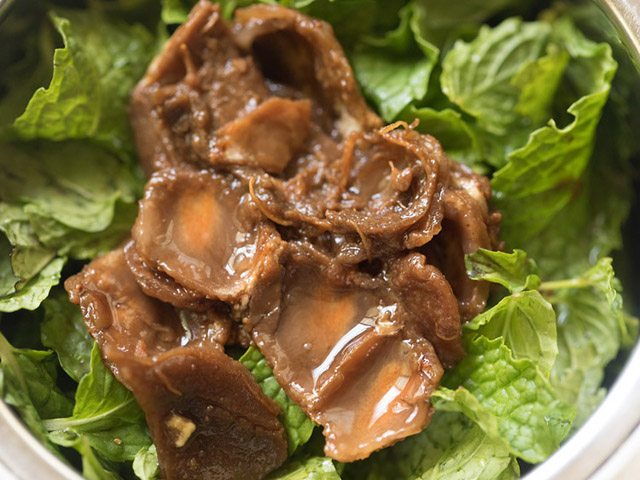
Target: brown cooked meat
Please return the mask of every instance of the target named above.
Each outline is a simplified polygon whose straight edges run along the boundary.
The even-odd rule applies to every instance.
[[[441,364],[431,343],[425,337],[424,321],[429,319],[413,315],[412,307],[403,301],[403,294],[387,282],[354,269],[332,268],[331,260],[310,246],[291,243],[284,265],[284,278],[272,280],[278,287],[255,292],[248,317],[254,341],[266,358],[272,361],[275,375],[293,400],[299,404],[315,422],[324,427],[327,454],[340,461],[348,462],[364,458],[374,451],[409,435],[419,433],[433,413],[428,400],[443,373]],[[452,317],[438,319],[447,324],[442,330],[453,330],[455,341],[459,338],[460,323],[455,298],[445,281],[438,286],[425,284],[424,294],[452,305]],[[433,328],[433,336],[440,334]]]
[[[146,173],[183,164],[243,165],[256,166],[275,173],[282,171],[292,156],[304,147],[323,145],[325,150],[335,149],[335,144],[352,132],[381,125],[380,120],[367,106],[359,91],[350,67],[328,24],[277,6],[260,5],[238,10],[235,23],[230,27],[221,17],[219,7],[202,0],[194,8],[187,22],[175,32],[132,94],[131,117],[141,161]],[[325,151],[311,154],[315,161],[324,161]],[[258,136],[259,144],[252,142]]]
[[[93,261],[78,274],[68,279],[64,284],[73,302],[79,304],[90,332],[99,344],[104,359],[119,380],[131,390],[143,410],[158,453],[161,469],[166,479],[218,479],[261,478],[281,464],[287,456],[287,442],[283,427],[278,419],[279,407],[264,395],[246,368],[225,354],[220,342],[228,338],[231,321],[223,314],[211,309],[207,315],[178,310],[144,294],[126,263],[123,250],[118,249]]]
[[[427,427],[433,411],[430,398],[445,369],[454,365],[465,355],[461,339],[462,324],[485,309],[489,285],[468,279],[463,256],[480,248],[496,248],[500,214],[489,211],[490,187],[488,180],[448,158],[436,139],[403,122],[385,126],[364,102],[348,63],[328,24],[278,6],[262,5],[237,10],[233,23],[223,20],[218,6],[202,0],[169,40],[131,96],[131,118],[141,162],[149,178],[131,239],[126,246],[94,261],[65,283],[72,300],[81,306],[88,329],[100,345],[105,362],[137,398],[146,415],[165,479],[263,478],[286,459],[287,445],[277,406],[262,393],[248,371],[225,353],[225,345],[257,345],[286,393],[324,430],[326,455],[345,463],[363,458]]]

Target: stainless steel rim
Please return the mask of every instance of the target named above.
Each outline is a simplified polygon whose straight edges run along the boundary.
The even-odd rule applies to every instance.
[[[640,70],[640,0],[594,0],[604,11],[616,27],[630,55],[636,66]]]
[[[525,476],[525,480],[548,480],[585,479],[597,474],[602,479],[607,466],[607,460],[614,455],[629,438],[640,437],[640,344],[634,349],[624,369],[602,404],[581,429],[547,460]],[[12,475],[18,479],[45,478],[51,480],[81,480],[79,474],[53,454],[33,436],[7,406],[0,400],[0,463],[7,467]],[[640,69],[640,0],[595,0],[607,14],[618,30],[632,59]],[[0,0],[0,22],[8,11],[14,0]]]
[[[52,454],[49,450],[30,433],[4,402],[0,401],[0,463],[8,469],[10,475],[21,480],[41,479],[56,480],[81,480],[80,475],[57,457]]]

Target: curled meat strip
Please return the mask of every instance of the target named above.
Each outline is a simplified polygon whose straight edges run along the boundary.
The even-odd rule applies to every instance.
[[[443,213],[442,199],[444,187],[441,179],[447,177],[449,163],[437,141],[432,137],[419,134],[404,124],[406,128],[384,129],[367,133],[354,133],[348,140],[341,158],[331,165],[322,183],[316,186],[305,170],[287,182],[267,175],[260,176],[252,189],[253,198],[264,214],[280,225],[305,230],[310,235],[330,232],[344,235],[347,240],[357,238],[360,242],[347,241],[340,248],[350,250],[350,254],[343,253],[345,261],[356,262],[372,257],[372,249],[379,256],[425,245],[439,231]]]
[[[285,460],[287,447],[277,407],[262,394],[249,372],[224,352],[224,345],[256,343],[283,389],[324,430],[326,454],[339,461],[355,461],[424,429],[433,414],[430,399],[445,369],[463,358],[462,324],[485,308],[489,285],[467,278],[463,256],[480,248],[496,248],[500,216],[488,208],[491,192],[487,179],[448,159],[437,140],[402,122],[384,127],[364,101],[343,52],[327,24],[279,6],[259,5],[237,10],[233,22],[224,21],[217,6],[203,0],[194,7],[186,23],[178,28],[132,94],[130,114],[141,162],[149,178],[130,240],[125,247],[96,260],[65,284],[73,301],[82,307],[87,326],[100,345],[105,362],[134,393],[147,416],[165,478],[262,478]]]

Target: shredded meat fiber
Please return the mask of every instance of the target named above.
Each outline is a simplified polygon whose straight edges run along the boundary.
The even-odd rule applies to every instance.
[[[430,398],[444,371],[462,358],[461,325],[485,308],[489,285],[467,278],[463,256],[480,248],[496,248],[500,214],[489,211],[490,187],[486,179],[447,157],[437,140],[402,122],[384,126],[362,98],[348,62],[329,25],[279,6],[261,5],[237,10],[233,23],[223,20],[218,6],[202,0],[174,33],[132,94],[130,113],[141,163],[149,178],[130,239],[125,246],[96,259],[65,283],[72,301],[81,306],[88,329],[100,346],[103,359],[122,383],[131,389],[144,411],[158,454],[163,479],[262,479],[287,459],[287,441],[278,406],[267,398],[246,368],[225,353],[225,346],[254,344],[266,358],[283,390],[324,430],[326,455],[343,462],[359,460],[425,428],[432,415]]]

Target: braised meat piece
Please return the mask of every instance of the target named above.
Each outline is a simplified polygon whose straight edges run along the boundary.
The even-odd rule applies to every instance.
[[[367,130],[380,126],[380,120],[367,106],[361,94],[348,61],[330,26],[325,22],[310,18],[297,12],[274,5],[256,5],[237,10],[233,29],[238,43],[244,51],[251,51],[261,70],[272,85],[271,89],[277,94],[283,91],[282,84],[305,97],[313,99],[315,106],[314,117],[333,138],[347,138],[351,132]]]
[[[195,478],[205,480],[262,478],[285,461],[287,454],[287,442],[283,427],[277,417],[280,411],[278,406],[264,395],[245,367],[229,357],[220,349],[207,349],[187,347],[169,351],[156,357],[151,365],[136,365],[132,371],[136,378],[133,391],[146,416],[165,478],[191,480]]]
[[[226,23],[222,20],[219,7],[205,0],[201,0],[193,9],[187,21],[173,34],[134,91],[131,98],[131,118],[141,163],[147,174],[163,168],[174,167],[186,163],[208,163],[211,151],[212,136],[218,128],[252,110],[270,95],[265,83],[251,56],[241,53]]]
[[[325,453],[340,461],[352,461],[365,458],[374,451],[422,430],[431,417],[430,394],[437,386],[443,371],[433,346],[423,335],[446,335],[445,342],[453,342],[453,347],[445,343],[440,346],[451,358],[460,355],[460,323],[455,299],[447,283],[419,285],[423,304],[433,308],[427,315],[415,314],[416,300],[404,303],[404,292],[397,292],[389,283],[354,270],[331,264],[331,260],[309,246],[292,244],[286,266],[286,273],[279,287],[256,292],[249,317],[255,343],[274,366],[274,375],[292,399],[299,403],[312,419],[323,426],[326,439]],[[401,259],[399,267],[394,267],[391,276],[402,276],[405,262]],[[435,329],[424,325],[430,318],[438,318],[439,322]]]
[[[270,173],[282,173],[292,158],[304,148],[311,126],[310,122],[311,104],[308,100],[291,100],[273,97],[261,104],[248,114],[234,121],[230,122],[218,130],[218,140],[217,144],[220,154],[212,158],[213,163],[235,165],[244,165],[261,168]]]
[[[449,161],[450,169],[448,185],[443,198],[444,215],[441,227],[442,231],[425,247],[427,258],[441,270],[451,285],[458,300],[463,321],[468,321],[485,309],[490,287],[486,282],[472,281],[467,275],[464,260],[464,255],[475,252],[480,248],[491,249],[499,247],[497,232],[501,217],[498,212],[490,212],[488,206],[491,195],[491,189],[488,179],[472,172],[468,167]]]
[[[286,459],[287,445],[276,405],[264,396],[248,371],[224,352],[225,344],[256,345],[272,368],[279,385],[324,430],[326,455],[343,462],[361,459],[425,428],[433,414],[430,399],[444,372],[465,356],[461,338],[462,324],[485,309],[489,285],[468,279],[463,256],[480,248],[498,248],[499,214],[488,209],[491,192],[487,179],[448,159],[437,140],[401,121],[384,127],[362,98],[349,64],[329,25],[276,5],[259,5],[237,10],[232,23],[221,18],[219,6],[201,0],[172,36],[131,95],[131,119],[142,165],[149,178],[128,245],[96,260],[65,284],[73,301],[81,306],[87,326],[101,347],[104,359],[119,379],[131,389],[144,410],[155,441],[164,478],[262,478]]]
[[[275,228],[261,218],[257,209],[251,205],[251,199],[242,181],[230,175],[222,175],[207,171],[174,170],[170,169],[154,175],[147,185],[144,197],[140,204],[140,211],[132,231],[137,251],[150,266],[165,273],[179,284],[210,299],[231,302],[245,302],[253,286],[263,272],[277,264],[282,246]]]
[[[340,248],[345,261],[353,263],[422,246],[438,233],[443,215],[442,199],[449,163],[437,141],[430,136],[421,135],[404,124],[404,128],[386,128],[367,133],[355,133],[350,136],[342,156],[331,165],[320,183],[305,171],[286,181],[266,175],[259,177],[252,190],[254,200],[269,218],[285,227],[294,227],[316,236],[328,231],[344,235],[350,241],[344,242]]]
[[[158,270],[154,269],[141,257],[136,248],[135,243],[132,239],[124,247],[125,258],[129,268],[136,278],[137,283],[146,295],[156,298],[166,303],[170,303],[176,307],[200,311],[206,311],[212,307],[212,302],[207,299],[204,295],[189,289],[179,284],[168,275]]]
[[[157,450],[163,477],[171,479],[216,479],[261,478],[281,464],[287,456],[287,443],[283,428],[278,419],[279,407],[264,395],[250,373],[239,363],[226,355],[220,342],[229,336],[232,321],[213,309],[205,314],[180,311],[144,294],[129,269],[121,248],[93,261],[77,275],[64,282],[72,301],[80,305],[90,332],[100,346],[104,360],[121,382],[131,389],[144,412]]]
[[[423,336],[433,344],[440,360],[445,367],[452,367],[463,357],[464,353],[461,341],[461,320],[457,302],[452,288],[442,273],[435,266],[428,264],[426,258],[418,253],[411,253],[391,263],[390,272],[390,282],[401,303],[413,318],[417,329]]]
[[[258,6],[237,10],[235,24],[229,27],[221,17],[218,5],[202,0],[193,9],[187,22],[175,32],[132,95],[131,116],[140,157],[146,173],[183,164],[246,165],[259,167],[271,173],[281,173],[293,156],[310,152],[321,142],[331,149],[351,132],[379,125],[379,118],[369,110],[360,94],[352,72],[327,23],[312,20],[296,12],[273,6]]]

